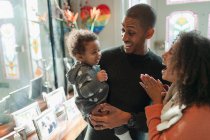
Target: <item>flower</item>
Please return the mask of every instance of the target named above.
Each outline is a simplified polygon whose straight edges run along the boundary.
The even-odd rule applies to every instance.
[[[90,14],[91,18],[92,19],[96,20],[100,14],[100,9],[96,9],[96,7],[94,7],[90,10]]]
[[[68,4],[64,2],[64,5],[62,10],[57,3],[57,0],[55,0],[55,4],[57,8],[60,12],[62,16],[61,20],[60,18],[56,18],[56,19],[61,21],[65,23],[66,27],[70,28],[71,29],[75,28],[78,29],[77,23],[78,15],[79,15],[77,11],[77,13],[75,13],[71,11],[70,10],[70,6],[68,6]],[[88,27],[87,26],[84,28],[87,28],[91,30],[92,31],[94,30],[94,26],[96,21],[100,15],[100,9],[98,9],[95,7],[88,9],[85,10],[87,10],[86,13],[82,13],[82,16],[85,16],[85,21],[86,23],[88,20],[89,25],[92,25]]]
[[[95,22],[99,16],[100,14],[100,9],[96,9],[96,7],[93,7],[90,11],[90,16],[92,20],[91,29],[92,33],[94,29]]]
[[[74,14],[74,13],[67,9],[68,10],[64,10],[63,14],[63,18],[67,25],[67,26],[71,26],[71,24],[75,24],[76,26],[76,21],[78,17],[78,13]]]
[[[61,20],[60,18],[56,18],[56,19],[65,23],[67,27],[71,29],[72,28],[77,28],[77,23],[76,21],[78,17],[78,13],[75,14],[69,10],[70,8],[66,2],[64,2],[64,6],[63,6],[64,8],[62,9],[60,8],[57,2],[57,0],[55,0],[55,4],[57,9],[58,9],[62,16]]]

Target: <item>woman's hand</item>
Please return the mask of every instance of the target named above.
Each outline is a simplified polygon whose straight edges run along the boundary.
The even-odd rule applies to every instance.
[[[158,104],[162,103],[163,97],[164,95],[165,97],[165,94],[166,90],[165,90],[163,85],[159,79],[157,80],[156,80],[152,77],[147,74],[142,74],[141,73],[140,78],[142,82],[140,82],[140,85],[144,88],[148,95],[150,97],[154,104]]]
[[[90,118],[89,117],[91,124],[95,127],[93,128],[97,130],[110,129],[121,126],[128,123],[128,121],[131,117],[131,114],[127,112],[125,112],[115,107],[110,105],[110,104],[105,103],[100,105],[101,107],[102,112],[107,112],[109,113],[102,115],[104,116],[99,115],[101,116],[95,115],[91,115]]]

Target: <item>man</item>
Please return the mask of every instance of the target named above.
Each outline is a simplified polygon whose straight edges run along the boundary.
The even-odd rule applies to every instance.
[[[146,73],[152,76],[157,79],[161,79],[161,71],[163,67],[162,65],[161,58],[156,55],[148,49],[146,41],[152,37],[154,33],[154,27],[156,20],[156,15],[153,9],[149,5],[143,4],[138,4],[128,9],[125,17],[122,23],[122,39],[125,45],[118,47],[109,49],[103,52],[100,64],[102,69],[106,70],[108,77],[108,82],[110,89],[107,101],[108,102],[100,106],[103,110],[107,110],[110,112],[106,115],[97,116],[91,115],[90,120],[92,126],[89,125],[86,133],[85,140],[119,140],[114,134],[113,128],[118,127],[123,125],[129,129],[131,136],[133,140],[144,140],[146,132],[147,132],[146,119],[144,111],[145,106],[150,105],[150,100],[145,91],[139,84],[139,80],[140,74],[144,74]]]

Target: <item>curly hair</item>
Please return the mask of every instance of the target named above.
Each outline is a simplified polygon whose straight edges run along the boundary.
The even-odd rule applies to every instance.
[[[76,54],[83,54],[85,51],[85,47],[86,43],[93,41],[98,40],[98,38],[96,34],[88,30],[84,30],[80,29],[81,30],[74,30],[70,32],[66,39],[66,45],[68,49],[69,53],[71,57],[75,58]]]
[[[178,73],[178,79],[176,83],[180,98],[181,102],[187,105],[191,105],[194,104],[199,105],[203,105],[205,104],[210,105],[210,40],[202,36],[197,32],[195,31],[190,31],[192,32],[188,32],[182,33],[180,34],[177,40],[178,46],[173,57],[172,56],[172,61],[175,63],[174,68]]]
[[[136,5],[135,5],[128,9],[126,13],[126,17],[128,17],[139,20],[141,26],[144,28],[148,29],[150,27],[154,28],[156,21],[156,14],[153,8],[150,6],[146,4],[138,4]]]

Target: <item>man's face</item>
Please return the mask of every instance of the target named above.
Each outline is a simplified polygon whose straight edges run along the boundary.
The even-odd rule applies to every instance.
[[[136,19],[131,18],[127,17],[125,17],[122,23],[122,32],[121,30],[122,35],[122,39],[124,43],[124,47],[125,53],[134,54],[141,54],[141,53],[144,48],[145,41],[146,37],[146,29],[143,29],[140,25],[139,21]]]

